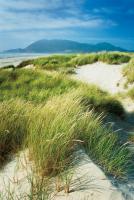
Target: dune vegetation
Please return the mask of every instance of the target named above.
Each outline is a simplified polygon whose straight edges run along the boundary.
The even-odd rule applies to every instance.
[[[39,69],[52,70],[58,71],[66,73],[73,73],[75,68],[78,66],[86,65],[87,64],[91,64],[100,61],[110,64],[118,64],[125,63],[129,62],[130,58],[131,57],[127,54],[122,53],[111,53],[105,52],[107,53],[99,53],[83,54],[79,54],[61,55],[55,55],[47,57],[37,58],[38,59],[29,60],[21,62],[18,66],[19,69],[28,65],[32,65],[36,67],[35,68]]]
[[[5,101],[0,104],[0,126],[0,143],[2,151],[0,153],[1,162],[9,153],[13,153],[23,148],[29,148],[30,156],[34,161],[40,173],[45,176],[55,175],[66,169],[66,167],[70,165],[72,157],[71,156],[77,145],[82,145],[93,160],[104,168],[106,172],[121,178],[124,177],[129,170],[130,158],[131,155],[126,146],[118,143],[118,138],[117,134],[113,132],[111,128],[103,125],[102,120],[100,115],[95,114],[93,110],[85,109],[85,105],[81,103],[82,100],[76,92],[70,93],[55,97],[54,97],[44,105],[33,106],[32,104],[19,100],[15,100]]]
[[[134,59],[133,57],[130,61],[125,67],[123,71],[123,75],[126,76],[127,80],[127,83],[134,83]]]
[[[45,175],[54,175],[58,174],[66,169],[72,162],[72,153],[75,149],[77,145],[82,145],[90,156],[95,161],[105,169],[105,171],[118,177],[123,177],[129,169],[129,164],[130,154],[126,147],[118,144],[118,139],[117,135],[111,130],[113,129],[103,126],[101,117],[96,115],[93,111],[89,110],[85,110],[85,107],[81,103],[81,99],[77,93],[72,93],[72,92],[65,95],[59,97],[55,97],[48,101],[45,106],[40,109],[40,107],[35,108],[30,128],[30,132],[27,139],[29,148],[32,154],[38,169]]]
[[[134,59],[132,56],[132,58],[128,64],[124,67],[123,74],[126,78],[127,80],[125,86],[127,87],[129,85],[134,84]],[[129,89],[128,93],[127,93],[130,98],[134,99],[134,87],[131,87],[133,88]]]
[[[129,97],[133,100],[134,100],[134,88],[133,88],[129,89],[129,91],[127,93]]]
[[[19,100],[12,100],[8,101],[4,101],[0,103],[0,163],[4,162],[7,158],[7,156],[11,153],[16,153],[21,148],[22,144],[26,138],[27,133],[28,121],[28,114],[29,114],[32,107],[29,103],[25,103]]]
[[[115,98],[109,95],[108,93],[101,90],[95,86],[93,85],[88,85],[72,79],[67,76],[60,73],[54,72],[53,73],[49,72],[45,72],[41,70],[17,69],[13,70],[1,70],[0,77],[0,91],[1,89],[0,101],[8,100],[16,98],[20,98],[26,101],[30,101],[34,103],[35,104],[44,103],[49,99],[54,96],[57,96],[68,92],[71,90],[77,90],[79,94],[82,98],[82,100],[85,104],[95,108],[97,110],[101,112],[103,111],[114,113],[120,116],[120,117],[124,115],[124,110],[122,106],[119,101]]]
[[[30,157],[34,163],[38,173],[42,177],[55,177],[63,172],[73,165],[73,153],[78,149],[82,148],[90,157],[97,164],[107,173],[119,178],[125,178],[133,167],[132,156],[127,146],[121,142],[118,133],[113,131],[112,127],[103,122],[104,115],[113,114],[121,118],[125,116],[125,112],[123,107],[119,101],[113,96],[93,85],[88,85],[75,80],[68,75],[74,71],[75,67],[96,62],[101,61],[111,64],[118,64],[130,61],[130,56],[126,54],[112,53],[96,53],[98,54],[72,55],[58,55],[30,60],[23,62],[15,68],[10,66],[0,70],[0,164],[4,163],[8,156],[24,149],[28,149]],[[24,69],[28,65],[34,65],[33,69]]]

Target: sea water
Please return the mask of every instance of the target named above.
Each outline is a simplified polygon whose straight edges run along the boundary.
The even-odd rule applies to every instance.
[[[8,65],[12,65],[16,66],[22,62],[22,61],[35,58],[42,57],[50,55],[51,54],[47,54],[43,53],[45,54],[37,53],[39,54],[33,53],[0,53],[0,67],[3,67]]]

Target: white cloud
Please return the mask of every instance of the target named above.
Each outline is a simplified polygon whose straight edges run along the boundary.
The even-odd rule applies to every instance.
[[[110,20],[97,17],[93,15],[82,14],[77,16],[76,14],[76,11],[74,11],[75,13],[74,15],[68,15],[63,18],[58,16],[54,17],[54,16],[47,12],[42,12],[38,13],[32,12],[14,12],[7,10],[1,9],[0,7],[0,31],[7,31],[31,29],[56,29],[73,28],[78,27],[91,28],[104,27],[108,26],[112,26],[116,25],[115,23]]]
[[[42,9],[44,8],[49,9],[53,8],[53,9],[58,7],[61,6],[61,2],[63,1],[59,0],[48,0],[50,1],[46,0],[5,0],[7,1],[0,0],[0,7],[2,7],[6,9],[9,8],[9,9],[24,10],[22,9],[29,10],[33,10]]]
[[[86,0],[0,0],[0,7],[4,8],[5,9],[10,9],[23,10],[23,9],[27,10],[31,10],[46,9],[52,10],[55,9],[62,7],[66,7],[70,8],[73,7],[77,7],[77,6],[82,4]]]
[[[68,37],[68,35],[77,35],[76,30],[74,34],[70,33],[76,29],[74,28],[80,28],[80,30],[88,29],[93,30],[97,28],[103,28],[117,25],[112,21],[99,16],[98,14],[90,12],[83,12],[82,5],[86,0],[0,0],[0,34],[1,44],[3,43],[4,39],[3,33],[7,33],[7,38],[10,38],[4,41],[14,40],[16,43],[15,38],[18,40],[28,41],[33,38],[33,41],[45,37],[58,38],[59,34],[61,39],[63,36]],[[36,34],[38,37],[37,39]]]

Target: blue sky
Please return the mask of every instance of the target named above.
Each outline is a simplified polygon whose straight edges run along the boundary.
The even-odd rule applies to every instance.
[[[66,39],[89,43],[108,42],[129,49],[134,49],[134,0],[0,0],[0,50],[3,50],[12,48],[25,47],[34,41],[41,39],[51,39],[55,38],[60,39]]]

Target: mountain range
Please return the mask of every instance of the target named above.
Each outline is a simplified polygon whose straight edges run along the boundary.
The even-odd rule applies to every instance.
[[[19,48],[17,49],[13,49],[5,51],[3,52],[6,53],[82,53],[91,52],[108,51],[128,51],[124,49],[105,42],[96,44],[81,43],[69,40],[60,40],[56,39],[54,40],[50,40],[42,39],[44,40],[39,40],[31,44],[25,48],[23,49]]]

